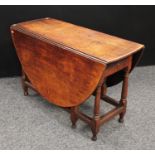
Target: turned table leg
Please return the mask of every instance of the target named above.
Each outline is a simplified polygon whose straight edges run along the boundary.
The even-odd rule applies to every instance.
[[[100,122],[100,105],[101,91],[101,86],[98,86],[96,92],[95,100],[94,109],[94,114],[92,123],[92,127],[91,127],[93,135],[92,138],[93,141],[96,141],[97,139],[97,133],[99,132]]]
[[[72,128],[76,128],[76,123],[78,119],[78,114],[77,116],[78,108],[80,107],[76,106],[75,107],[71,107],[71,113],[70,117],[71,115]]]
[[[105,80],[101,88],[101,93],[102,97],[106,95],[107,93],[107,89],[106,80]]]
[[[28,94],[28,87],[25,83],[25,82],[27,79],[27,77],[23,70],[22,71],[22,75],[21,79],[23,91],[25,96],[29,95]]]
[[[119,121],[120,123],[124,122],[124,117],[126,112],[127,102],[128,87],[128,81],[129,69],[128,67],[125,71],[124,76],[122,88],[121,98],[120,103],[124,108],[123,112],[120,113]]]

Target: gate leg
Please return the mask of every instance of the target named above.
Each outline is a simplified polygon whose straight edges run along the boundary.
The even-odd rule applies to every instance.
[[[124,122],[124,117],[126,112],[127,102],[128,87],[128,82],[129,68],[126,68],[124,75],[123,83],[122,88],[121,98],[120,103],[124,108],[123,112],[120,113],[119,122],[122,123]]]
[[[101,96],[104,97],[104,95],[108,94],[107,93],[107,89],[106,80],[105,80],[101,88]]]
[[[77,116],[78,108],[80,107],[76,106],[75,107],[71,107],[71,116],[72,128],[76,128],[76,123],[78,119],[78,114]]]
[[[93,141],[96,141],[97,139],[97,133],[99,132],[100,122],[100,105],[101,91],[101,86],[98,86],[96,92],[95,100],[94,107],[94,114],[92,123],[92,127],[91,127],[93,135],[92,138]]]
[[[23,91],[25,96],[29,95],[28,94],[28,87],[25,83],[25,82],[27,79],[27,77],[23,70],[22,71],[22,75],[21,79]]]

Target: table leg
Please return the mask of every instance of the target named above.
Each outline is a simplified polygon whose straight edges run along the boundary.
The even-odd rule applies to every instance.
[[[78,119],[78,114],[77,116],[78,108],[80,107],[76,106],[75,107],[71,107],[71,113],[70,117],[71,115],[72,128],[76,128],[76,123]]]
[[[97,133],[99,132],[100,122],[100,105],[101,91],[101,86],[98,86],[96,92],[95,100],[94,107],[94,114],[92,123],[92,127],[91,127],[93,135],[92,138],[93,141],[96,141],[97,139]]]
[[[106,80],[105,80],[101,88],[101,93],[102,97],[106,95],[107,93],[107,89]]]
[[[120,103],[124,108],[123,112],[120,113],[119,122],[122,122],[120,123],[124,122],[124,117],[126,112],[127,102],[128,87],[128,81],[129,69],[128,67],[125,71],[124,76],[122,88],[121,98]]]
[[[28,87],[25,83],[25,82],[27,78],[27,77],[23,70],[22,71],[22,75],[21,79],[23,91],[24,91],[24,95],[27,96],[28,94]]]

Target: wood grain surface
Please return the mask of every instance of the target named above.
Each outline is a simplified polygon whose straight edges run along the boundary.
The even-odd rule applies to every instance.
[[[28,31],[30,35],[36,35],[39,37],[45,38],[52,41],[63,45],[70,48],[74,49],[80,53],[80,52],[85,54],[90,57],[92,57],[105,62],[108,63],[121,59],[137,51],[138,51],[144,47],[143,45],[117,37],[103,33],[92,30],[79,26],[73,24],[58,20],[50,18],[42,18],[44,19],[40,19],[26,22],[20,23],[16,25],[16,29],[20,29],[24,32],[28,33]]]
[[[58,20],[50,18],[41,19],[15,24],[11,26],[11,30],[12,36],[17,53],[23,69],[25,73],[35,89],[45,98],[49,101],[60,106],[65,107],[71,107],[76,106],[84,102],[94,91],[98,85],[107,66],[118,61],[121,61],[129,56],[137,54],[144,46],[140,44],[103,33],[99,32]],[[107,81],[108,85],[112,83],[108,76]],[[122,78],[117,79],[115,75],[111,75],[118,81],[122,80]],[[136,63],[139,57],[139,56],[135,60]]]
[[[75,106],[82,103],[92,94],[96,87],[100,79],[105,68],[105,65],[92,61],[76,54],[46,43],[16,31],[14,31],[13,37],[15,46],[17,51],[17,54],[22,65],[23,70],[27,75],[32,84],[39,93],[45,98],[49,101],[57,105],[64,107],[68,107]]]

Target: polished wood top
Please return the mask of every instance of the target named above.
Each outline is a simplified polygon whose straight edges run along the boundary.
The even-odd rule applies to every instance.
[[[17,29],[23,32],[23,33],[27,33],[30,35],[32,35],[41,39],[44,39],[51,42],[52,43],[58,44],[64,48],[70,49],[73,52],[75,52],[82,55],[102,62],[106,64],[121,59],[130,55],[143,48],[144,46],[140,44],[113,36],[86,28],[62,21],[50,18],[42,18],[44,19],[32,20],[34,21],[23,22],[18,24],[14,24],[11,29]]]

